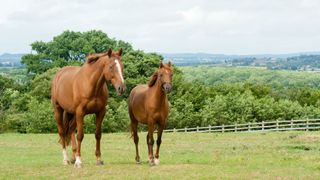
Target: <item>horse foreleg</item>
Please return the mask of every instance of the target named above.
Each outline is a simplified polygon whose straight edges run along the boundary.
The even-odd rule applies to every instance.
[[[74,166],[80,168],[82,166],[81,155],[81,144],[84,136],[83,127],[83,121],[84,115],[81,110],[81,112],[77,112],[76,115],[77,134],[77,145],[76,156],[76,160]]]
[[[95,133],[96,143],[96,153],[95,151],[96,159],[96,165],[103,165],[103,161],[101,159],[101,152],[100,148],[101,134],[102,134],[101,130],[102,122],[106,112],[106,109],[104,109],[98,113],[96,113],[96,129]]]
[[[160,147],[162,140],[161,140],[164,127],[163,125],[159,125],[158,127],[157,138],[157,142],[156,140],[157,146],[155,157],[155,161],[154,159],[155,165],[159,165],[160,163],[159,157],[159,153]]]
[[[62,147],[63,163],[64,165],[68,165],[69,163],[69,161],[67,155],[66,146],[65,135],[65,131],[64,129],[68,127],[64,127],[63,120],[63,109],[59,107],[55,107],[54,112],[54,116],[57,123],[59,136]]]
[[[72,154],[71,163],[74,164],[76,160],[76,157],[77,145],[75,133],[75,131],[73,131],[71,135],[71,139],[72,149]]]
[[[141,163],[140,160],[139,152],[138,147],[139,140],[138,133],[138,122],[136,121],[132,121],[131,119],[131,129],[135,145],[136,151],[136,155],[135,159],[137,164],[140,164]]]
[[[153,123],[148,123],[148,131],[147,140],[148,148],[149,160],[149,164],[150,166],[154,166],[155,165],[153,151],[154,138],[153,137],[154,127]]]

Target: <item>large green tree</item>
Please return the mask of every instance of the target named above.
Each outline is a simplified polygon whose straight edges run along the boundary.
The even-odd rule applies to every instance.
[[[66,31],[59,35],[54,37],[50,42],[37,41],[31,44],[32,52],[31,54],[27,54],[22,57],[22,63],[25,64],[29,72],[38,74],[42,73],[51,68],[56,67],[62,67],[68,65],[79,64],[83,63],[87,54],[94,53],[98,53],[103,52],[110,48],[115,49],[123,48],[124,52],[128,52],[132,50],[132,46],[128,43],[123,41],[118,41],[114,39],[108,37],[107,34],[101,31],[91,30],[93,31],[82,32]]]

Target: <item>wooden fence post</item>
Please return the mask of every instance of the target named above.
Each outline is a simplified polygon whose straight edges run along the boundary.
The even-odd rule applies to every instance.
[[[209,125],[209,132],[211,132],[211,125]]]
[[[196,131],[197,132],[199,132],[199,126],[197,126]]]
[[[224,128],[224,124],[222,124],[222,130],[223,134],[225,130]]]
[[[187,127],[185,127],[184,132],[187,132]]]
[[[276,128],[277,132],[279,128],[279,123],[277,119],[276,121]]]
[[[174,134],[176,132],[176,128],[174,128],[173,130]]]
[[[248,130],[250,133],[251,129],[251,123],[249,121],[248,126]]]
[[[262,121],[262,131],[264,131],[264,121]]]
[[[309,119],[307,117],[306,124],[306,131],[309,131]]]
[[[235,124],[235,127],[234,131],[237,132],[237,124]]]
[[[291,119],[290,123],[291,127],[290,125],[292,131],[293,129],[293,119]]]

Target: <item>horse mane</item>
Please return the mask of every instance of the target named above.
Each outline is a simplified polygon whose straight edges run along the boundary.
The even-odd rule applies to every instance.
[[[158,71],[154,72],[154,73],[151,78],[151,79],[148,84],[149,87],[151,87],[156,83],[158,76]]]
[[[94,63],[101,57],[108,55],[108,53],[97,53],[95,54],[91,54],[87,56],[86,61],[86,62],[90,64],[93,63]]]

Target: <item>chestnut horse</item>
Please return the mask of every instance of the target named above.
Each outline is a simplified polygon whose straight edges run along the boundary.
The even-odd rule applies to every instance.
[[[129,99],[129,113],[131,121],[130,126],[136,149],[136,158],[135,156],[136,163],[140,163],[140,158],[139,154],[138,147],[139,138],[137,132],[137,127],[139,122],[148,125],[147,143],[148,147],[149,163],[150,166],[157,165],[159,164],[159,150],[161,142],[161,138],[163,130],[165,127],[168,116],[169,109],[168,104],[167,93],[171,92],[172,88],[172,82],[173,70],[171,66],[171,62],[164,64],[161,62],[158,70],[153,74],[151,79],[147,85],[138,85],[131,91]],[[154,140],[153,135],[154,129],[154,125],[158,125],[157,140],[157,147],[155,155],[155,159],[153,153],[153,148]]]
[[[121,61],[122,49],[117,52],[112,52],[111,48],[107,53],[94,54],[87,56],[86,61],[81,67],[71,66],[64,67],[57,72],[52,82],[51,97],[54,110],[54,114],[58,127],[58,131],[63,150],[63,160],[64,164],[70,164],[67,156],[66,147],[71,141],[73,151],[71,161],[75,167],[81,167],[81,145],[84,135],[83,128],[85,114],[96,114],[96,129],[95,133],[96,143],[96,154],[97,165],[102,165],[100,146],[101,132],[101,125],[106,112],[106,105],[109,94],[105,82],[110,80],[119,95],[123,94],[126,88],[124,82],[123,75],[123,65]],[[77,135],[75,138],[75,129],[77,129]]]

